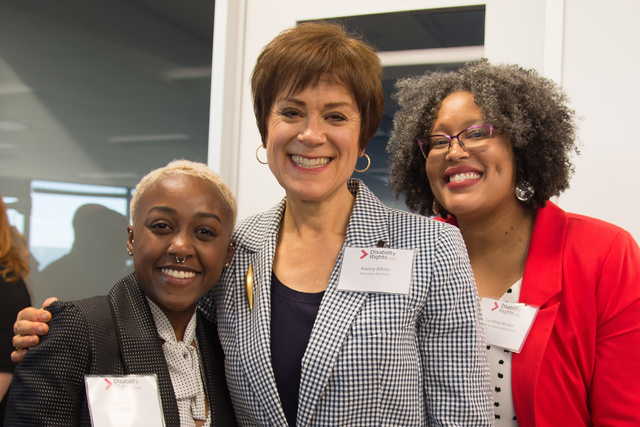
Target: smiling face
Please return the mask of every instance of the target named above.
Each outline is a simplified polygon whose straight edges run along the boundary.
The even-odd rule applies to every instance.
[[[309,87],[298,93],[289,96],[281,95],[275,101],[268,119],[266,145],[269,167],[281,186],[285,189],[288,198],[304,201],[322,201],[330,198],[346,187],[346,182],[353,172],[359,154],[358,145],[361,118],[352,94],[344,86],[321,80],[317,86]]]
[[[135,271],[146,295],[160,307],[170,320],[177,318],[190,317],[201,297],[212,288],[219,278],[225,264],[231,260],[233,253],[230,243],[232,216],[230,209],[214,185],[204,179],[180,174],[173,174],[164,177],[152,184],[140,198],[136,206],[135,222],[129,229],[127,248],[133,252]]]
[[[427,161],[425,166],[430,185],[436,199],[445,209],[455,215],[459,220],[484,218],[488,215],[495,215],[500,209],[518,206],[518,202],[515,196],[515,160],[512,146],[508,139],[496,129],[485,151],[470,154],[462,149],[456,139],[445,158],[438,161]],[[446,97],[443,101],[430,134],[441,134],[454,135],[471,126],[485,124],[481,108],[474,102],[472,92],[455,92]]]

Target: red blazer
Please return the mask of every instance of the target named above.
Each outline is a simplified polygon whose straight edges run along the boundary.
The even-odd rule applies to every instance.
[[[563,427],[586,426],[640,426],[640,249],[630,234],[617,226],[595,219],[565,212],[551,202],[547,202],[547,206],[538,210],[525,268],[519,302],[541,306],[520,354],[513,354],[512,379],[514,406],[520,426],[559,426]]]
[[[620,228],[596,219],[565,212],[549,201],[546,207],[538,210],[524,273],[520,301],[541,307],[520,354],[513,354],[512,376],[514,404],[520,426],[640,426],[640,249],[630,234]]]

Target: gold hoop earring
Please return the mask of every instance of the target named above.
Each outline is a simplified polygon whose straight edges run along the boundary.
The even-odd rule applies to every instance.
[[[364,169],[360,170],[359,170],[356,168],[354,168],[355,172],[362,173],[368,170],[371,164],[371,160],[369,156],[365,153],[364,155],[367,159],[368,164],[367,165]]]
[[[259,157],[258,152],[261,147],[264,148],[262,144],[260,144],[257,148],[255,153],[257,161],[261,164],[265,165],[269,163],[266,161],[262,161]],[[265,150],[266,152],[266,147]]]

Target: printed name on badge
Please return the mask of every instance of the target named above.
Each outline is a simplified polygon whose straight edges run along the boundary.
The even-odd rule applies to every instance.
[[[346,247],[343,262],[337,289],[345,291],[368,292],[399,294],[408,294],[410,289],[414,254],[414,250],[408,249],[378,248],[352,248]]]
[[[131,375],[115,376],[85,375],[85,386],[91,420],[93,427],[103,427],[143,425],[165,426],[156,374],[152,375]]]
[[[485,330],[485,337],[487,344],[497,346],[511,351],[516,353],[520,352],[535,318],[539,308],[521,303],[513,303],[487,298],[482,298],[481,305]]]

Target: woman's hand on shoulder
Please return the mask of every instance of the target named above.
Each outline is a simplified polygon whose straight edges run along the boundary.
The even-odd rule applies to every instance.
[[[14,330],[13,345],[16,350],[11,353],[11,358],[13,362],[20,362],[26,354],[28,348],[39,344],[39,336],[47,334],[49,329],[47,322],[51,320],[51,313],[44,309],[58,298],[52,297],[45,300],[42,305],[42,309],[38,309],[34,307],[29,307],[20,311],[14,324]]]

